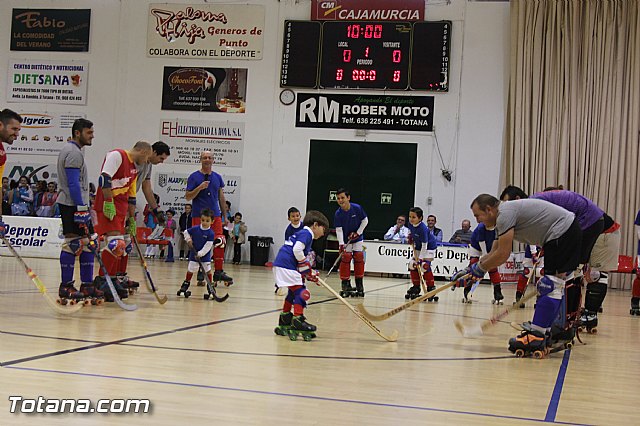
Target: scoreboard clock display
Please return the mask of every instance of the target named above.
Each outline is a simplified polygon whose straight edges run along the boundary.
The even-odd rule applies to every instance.
[[[410,22],[328,21],[324,22],[310,21],[286,21],[285,25],[280,86],[285,87],[340,89],[406,90],[447,91],[451,22]]]

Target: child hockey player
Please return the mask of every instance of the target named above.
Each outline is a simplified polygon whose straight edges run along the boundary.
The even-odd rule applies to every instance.
[[[408,264],[412,285],[407,292],[404,299],[414,299],[420,296],[420,278],[418,268],[420,264],[422,271],[424,280],[427,281],[428,274],[431,274],[433,284],[433,275],[431,271],[431,262],[434,258],[437,247],[437,243],[435,237],[423,221],[423,210],[418,207],[412,207],[409,213],[409,228],[414,246],[413,257]],[[435,285],[428,286],[426,291],[431,291],[435,289]],[[438,296],[427,299],[430,301],[438,301]]]
[[[183,294],[187,299],[192,293],[188,290],[194,273],[198,271],[199,267],[196,257],[200,259],[210,280],[212,279],[211,268],[211,251],[214,245],[215,239],[215,235],[211,227],[213,219],[213,212],[209,209],[204,208],[200,213],[200,224],[192,227],[184,231],[183,235],[186,243],[190,247],[188,268],[185,279],[177,293],[178,297]]]
[[[363,208],[358,204],[350,202],[350,192],[343,188],[337,190],[336,198],[339,206],[335,213],[334,224],[339,244],[339,250],[342,255],[339,270],[340,277],[342,282],[342,291],[343,297],[364,297],[364,292],[363,281],[365,265],[363,247],[363,233],[368,223],[368,218]],[[352,258],[354,263],[354,271],[356,288],[351,287],[350,278],[350,267]]]
[[[285,231],[284,241],[288,240],[291,236],[303,228],[301,225],[301,215],[299,210],[295,207],[290,207],[288,210],[288,219],[290,223]]]
[[[303,222],[304,228],[289,238],[280,249],[273,264],[273,272],[277,287],[287,287],[288,291],[275,333],[279,335],[287,335],[294,341],[299,334],[307,341],[315,337],[316,326],[308,323],[303,315],[306,302],[310,298],[310,294],[305,285],[305,279],[314,282],[318,282],[318,273],[312,269],[307,257],[311,249],[313,240],[322,237],[329,227],[328,220],[321,212],[312,210],[306,213]]]

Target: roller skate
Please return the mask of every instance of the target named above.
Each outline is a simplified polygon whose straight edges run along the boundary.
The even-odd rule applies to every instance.
[[[546,344],[546,337],[544,333],[530,328],[522,331],[520,335],[510,339],[508,349],[518,357],[523,357],[532,356],[537,359],[542,359],[549,353]]]
[[[181,285],[180,289],[177,292],[177,296],[185,295],[184,296],[185,298],[189,298],[191,294],[191,291],[189,290],[188,289],[190,285],[190,282],[185,280]]]
[[[340,296],[345,298],[350,297],[355,297],[357,291],[355,287],[352,287],[349,279],[345,280],[341,280],[341,287]]]
[[[130,295],[132,295],[138,291],[140,285],[139,282],[131,280],[128,276],[126,272],[122,273],[118,273],[116,274],[114,283],[117,281],[120,285],[127,290]]]
[[[433,296],[426,299],[430,302],[438,302],[439,298],[439,296]],[[427,288],[427,292],[430,292],[436,289],[435,285],[433,286],[428,286]]]
[[[362,277],[358,278],[356,276],[355,281],[356,287],[356,291],[355,296],[360,297],[364,297],[365,294],[364,289],[363,283],[363,279]]]
[[[291,323],[291,327],[288,331],[289,338],[293,341],[297,340],[298,336],[302,336],[304,341],[309,341],[316,337],[315,331],[317,330],[317,326],[307,323],[303,314],[299,316],[293,316]]]
[[[106,280],[103,276],[96,276],[94,280],[94,286],[98,289],[103,292],[104,296],[104,300],[107,302],[114,302],[113,296]],[[124,299],[128,298],[129,291],[121,286],[118,280],[112,281],[115,289],[120,299]]]
[[[84,299],[85,305],[91,304],[92,305],[102,305],[105,299],[104,292],[96,288],[93,282],[83,283],[81,284],[79,292],[82,293]]]
[[[204,271],[203,273],[202,269],[199,269],[197,273],[197,286],[205,286],[204,277]],[[214,283],[214,287],[216,284],[217,283]]]
[[[69,282],[60,284],[58,297],[57,303],[63,306],[69,304],[74,305],[83,298],[82,294],[74,286],[74,280]]]
[[[221,282],[227,287],[233,285],[233,281],[232,277],[228,276],[223,270],[216,270],[213,275],[213,278],[214,284],[218,284],[217,283],[217,282]],[[218,285],[213,285],[215,286],[213,287],[217,286]]]
[[[472,302],[471,296],[470,291],[471,293],[472,286],[466,286],[465,288],[464,286],[464,291],[463,296],[462,303],[469,304],[473,303]]]
[[[587,333],[592,334],[597,334],[597,324],[598,326],[597,312],[591,311],[585,309],[580,319],[581,323],[580,327],[580,331],[586,330]]]
[[[523,294],[522,292],[516,291],[516,299],[513,303],[514,306],[517,305],[521,298],[522,298]],[[519,306],[520,309],[525,308],[525,304],[524,303],[520,303]]]
[[[494,291],[494,299],[492,300],[492,304],[501,305],[505,304],[504,303],[503,301],[504,297],[502,294],[500,284],[496,284],[493,289]]]
[[[633,297],[631,300],[631,304],[630,315],[635,315],[640,316],[640,298]]]
[[[281,312],[279,317],[278,326],[274,330],[275,334],[282,336],[288,336],[289,332],[291,328],[291,324],[293,317],[293,312]]]
[[[550,335],[547,341],[547,345],[551,348],[566,349],[572,348],[575,342],[574,339],[576,335],[574,327],[572,327],[565,329],[554,324],[551,329]]]
[[[408,290],[405,296],[405,299],[410,299],[412,300],[420,296],[420,293],[421,289],[419,285],[412,285]]]

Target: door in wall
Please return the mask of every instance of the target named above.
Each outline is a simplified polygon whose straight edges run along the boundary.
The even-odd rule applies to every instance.
[[[365,231],[365,239],[383,238],[384,233],[396,222],[397,214],[408,214],[408,209],[414,206],[417,151],[417,143],[389,143],[319,140],[311,140],[309,164],[307,198],[307,208],[322,211],[328,218],[332,229],[335,211],[338,207],[335,197],[335,191],[342,186],[351,192],[351,201],[360,204],[368,215],[369,223]]]

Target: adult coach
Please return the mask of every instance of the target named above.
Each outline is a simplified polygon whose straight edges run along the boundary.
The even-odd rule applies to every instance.
[[[537,351],[545,352],[547,335],[560,310],[565,282],[572,279],[572,274],[579,264],[579,255],[582,233],[577,219],[574,214],[558,206],[542,200],[530,199],[502,202],[490,194],[481,194],[474,199],[471,205],[472,212],[478,223],[482,223],[489,229],[495,228],[497,237],[490,252],[476,263],[456,274],[452,279],[458,279],[469,273],[472,281],[482,279],[487,271],[496,268],[509,258],[514,240],[524,243],[542,246],[545,253],[545,274],[536,284],[539,295],[531,326],[516,337],[509,340],[509,350],[513,352],[520,349],[527,354]]]
[[[57,165],[59,195],[57,199],[61,216],[64,239],[61,249],[60,257],[61,283],[59,289],[59,298],[64,299],[99,298],[103,297],[103,292],[95,287],[93,280],[94,256],[88,247],[89,241],[88,230],[89,235],[93,234],[93,229],[89,207],[89,186],[87,168],[85,163],[83,147],[91,146],[94,135],[93,123],[87,119],[81,118],[74,121],[72,128],[72,140],[66,143],[59,153]],[[79,291],[75,288],[73,280],[76,258],[79,256],[81,285]]]
[[[186,200],[192,202],[192,214],[193,226],[200,224],[200,212],[206,208],[212,210],[214,217],[212,227],[215,237],[213,253],[214,257],[214,281],[224,281],[226,286],[233,284],[233,279],[225,273],[223,269],[224,263],[224,250],[226,243],[223,231],[223,225],[227,225],[227,206],[223,190],[225,185],[221,175],[212,170],[213,158],[211,151],[203,151],[200,157],[201,169],[192,173],[188,178],[186,192]],[[201,281],[199,276],[197,281]]]
[[[21,128],[21,124],[23,120],[20,115],[9,109],[0,110],[0,178],[3,176],[7,158],[3,143],[10,145],[18,138]],[[1,210],[0,212],[0,233],[4,234],[4,225],[1,219]],[[3,198],[3,190],[0,185],[0,202]]]

